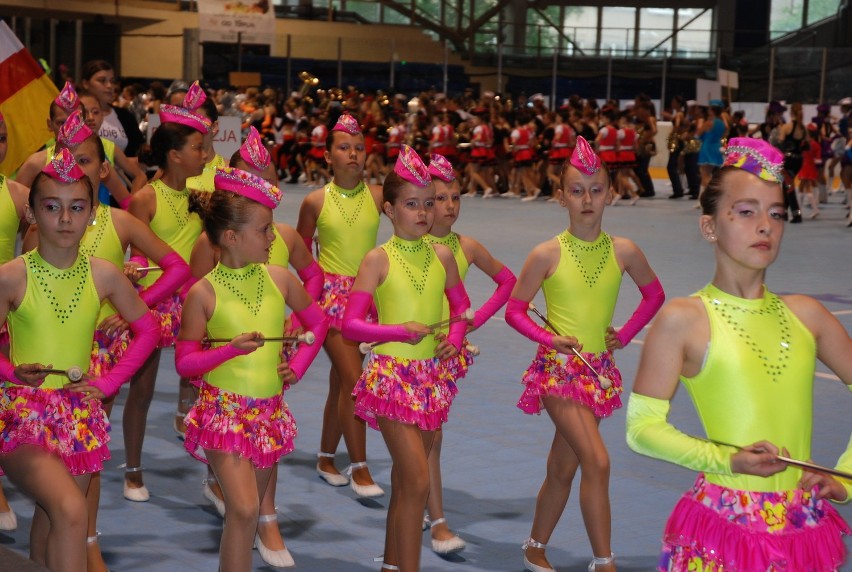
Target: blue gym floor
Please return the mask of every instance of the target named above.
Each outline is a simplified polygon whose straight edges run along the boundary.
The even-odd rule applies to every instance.
[[[514,406],[521,392],[520,376],[534,353],[534,345],[503,323],[502,312],[470,337],[482,352],[460,389],[444,431],[443,464],[445,510],[449,525],[469,543],[466,550],[445,560],[430,551],[428,533],[424,533],[423,571],[523,571],[520,544],[527,537],[553,431],[549,418],[525,415]],[[122,497],[122,397],[113,412],[112,459],[105,470],[99,525],[103,554],[112,571],[216,571],[221,521],[212,506],[200,495],[205,468],[186,453],[172,428],[178,386],[171,350],[163,354],[144,450],[145,481],[152,495],[149,503],[131,503]],[[363,572],[379,570],[373,558],[382,553],[387,496],[376,500],[358,500],[349,488],[331,488],[318,478],[314,469],[330,362],[322,352],[302,381],[285,394],[300,429],[295,451],[283,460],[279,476],[277,501],[281,530],[299,570]],[[614,550],[620,571],[651,571],[657,559],[661,531],[669,511],[695,477],[690,471],[634,454],[625,446],[623,408],[600,425],[612,457],[611,494]],[[712,247],[699,238],[694,201],[665,199],[671,192],[664,181],[657,181],[657,198],[609,208],[604,218],[604,230],[633,239],[645,252],[670,298],[689,294],[711,280],[713,267]],[[846,227],[839,195],[834,195],[818,220],[787,226],[782,253],[768,275],[768,286],[778,292],[802,292],[819,298],[848,329],[852,328],[852,283],[850,271],[852,230]],[[567,226],[567,213],[557,205],[540,199],[532,204],[506,199],[465,198],[457,231],[475,237],[518,274],[531,247],[557,234]],[[849,413],[852,395],[821,363],[816,370],[813,460],[832,466],[847,444],[852,426]],[[561,571],[585,570],[592,554],[576,501],[577,486],[548,547],[548,560]],[[26,555],[32,504],[5,481],[6,492],[18,516],[18,530],[0,534],[0,544]],[[389,489],[390,459],[379,433],[368,429],[368,456],[376,482]],[[275,219],[295,225],[300,204],[309,189],[289,184]],[[670,419],[684,431],[701,433],[686,392],[678,392]],[[630,391],[643,342],[641,332],[634,343],[615,355]],[[622,325],[640,300],[636,286],[625,280],[614,323]],[[474,268],[466,284],[475,306],[484,302],[494,284]],[[341,444],[337,465],[343,470],[349,461]],[[383,220],[379,241],[388,238],[391,226]],[[255,551],[255,570],[275,570],[265,565]],[[842,506],[841,514],[852,522],[852,506]]]

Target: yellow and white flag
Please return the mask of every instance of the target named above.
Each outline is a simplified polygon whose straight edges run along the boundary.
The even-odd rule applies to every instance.
[[[0,174],[12,175],[26,159],[30,155],[42,147],[53,136],[47,126],[50,104],[58,94],[58,90],[39,64],[32,57],[5,22],[0,21],[0,111],[3,115],[8,133],[8,149],[5,159],[0,166]]]

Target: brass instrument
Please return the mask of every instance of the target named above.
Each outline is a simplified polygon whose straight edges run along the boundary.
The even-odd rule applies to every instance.
[[[303,98],[307,95],[311,88],[312,88],[320,84],[319,79],[314,76],[308,71],[303,71],[298,74],[299,79],[303,82],[300,90],[300,94]]]
[[[699,139],[691,138],[686,140],[684,152],[688,154],[699,153],[701,146],[701,142]]]

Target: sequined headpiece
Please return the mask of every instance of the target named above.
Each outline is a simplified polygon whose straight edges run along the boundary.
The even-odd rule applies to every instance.
[[[189,89],[183,101],[182,105],[178,106],[166,104],[161,105],[160,110],[160,117],[161,123],[170,122],[182,124],[192,128],[204,134],[208,133],[212,125],[210,120],[195,112],[204,102],[208,98],[196,80]]]
[[[430,156],[430,162],[428,167],[428,171],[432,179],[439,179],[445,182],[450,183],[455,180],[455,175],[452,164],[450,162],[445,156],[433,152]]]
[[[80,104],[79,98],[77,93],[70,81],[66,81],[64,87],[54,100],[54,103],[69,114],[73,112]]]
[[[195,81],[190,87],[187,92],[182,103],[183,107],[191,111],[195,111],[206,101],[207,97],[206,93],[200,85],[198,81]]]
[[[263,141],[255,127],[251,126],[245,141],[239,149],[240,155],[244,162],[252,168],[260,172],[266,169],[272,159]]]
[[[67,147],[74,148],[93,135],[92,130],[88,127],[83,118],[82,111],[78,109],[69,116],[60,129],[56,139],[58,143]]]
[[[595,152],[584,137],[578,135],[575,149],[570,159],[570,164],[580,171],[583,175],[594,175],[601,169],[602,165],[601,159]]]
[[[429,185],[431,181],[429,171],[416,151],[409,146],[402,144],[398,158],[394,166],[394,172],[405,180],[421,188]]]
[[[352,135],[357,135],[362,133],[357,120],[352,115],[346,114],[342,114],[338,119],[335,125],[332,129],[332,131],[340,131],[348,133]]]
[[[724,167],[730,166],[745,170],[758,177],[769,182],[778,183],[783,182],[783,166],[784,156],[780,151],[765,141],[758,139],[740,137],[729,140],[725,153]]]
[[[82,180],[86,176],[75,160],[70,150],[62,147],[42,170],[45,173],[53,179],[67,184]]]
[[[276,208],[281,202],[282,194],[280,190],[263,179],[251,173],[235,168],[225,167],[227,168],[217,168],[214,178],[214,185],[217,190],[231,191],[246,197],[272,209]]]

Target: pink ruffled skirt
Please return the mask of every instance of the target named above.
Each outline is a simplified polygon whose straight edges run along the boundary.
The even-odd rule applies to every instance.
[[[377,418],[384,417],[401,423],[416,425],[423,431],[433,431],[438,429],[446,422],[452,401],[458,391],[454,381],[458,372],[451,366],[447,366],[437,359],[413,360],[378,354],[371,354],[363,372],[352,393],[355,400],[355,414],[374,429],[379,429]]]
[[[816,499],[810,491],[797,490],[770,492],[758,492],[735,490],[707,483],[702,473],[697,479],[692,489],[686,492],[675,507],[667,522],[663,540],[663,550],[657,571],[742,572],[829,572],[837,570],[845,560],[846,551],[842,536],[850,534],[850,528],[828,501]]]
[[[324,281],[318,304],[325,314],[328,320],[330,328],[341,330],[343,317],[348,303],[350,292],[354,283],[355,277],[336,274],[326,272],[324,275]],[[375,307],[373,307],[368,314],[367,321],[376,321]]]
[[[180,321],[182,309],[182,301],[178,293],[175,293],[158,303],[151,311],[161,330],[161,336],[157,347],[160,349],[173,346],[180,329]],[[140,285],[135,285],[138,291],[144,290]]]
[[[621,375],[614,362],[610,350],[598,354],[581,352],[600,375],[612,381],[612,385],[607,389],[602,388],[595,374],[575,355],[558,354],[554,349],[539,345],[535,358],[525,372],[522,379],[525,389],[516,406],[527,414],[540,414],[543,409],[542,397],[551,396],[573,400],[592,409],[596,418],[609,417],[614,411],[622,406],[619,394],[623,391]]]
[[[132,332],[128,329],[116,334],[107,334],[100,329],[96,329],[95,333],[90,361],[89,375],[93,377],[100,377],[107,374],[120,360],[129,345],[132,338]]]
[[[217,450],[249,459],[257,469],[272,467],[283,456],[293,451],[295,438],[297,434],[296,422],[281,394],[266,398],[253,398],[226,391],[205,382],[201,386],[198,399],[185,418],[186,429],[184,444],[186,450],[196,459],[207,462],[198,449]]]
[[[0,455],[9,453],[23,445],[34,445],[60,457],[73,476],[99,472],[103,467],[103,462],[111,458],[108,447],[110,426],[99,400],[93,400],[83,403],[80,394],[59,389],[43,389],[4,382],[0,384]]]
[[[440,365],[445,369],[445,374],[447,378],[452,380],[457,381],[465,377],[470,367],[474,362],[474,356],[467,348],[469,341],[465,338],[462,344],[462,348],[457,355],[452,358],[440,361]]]

